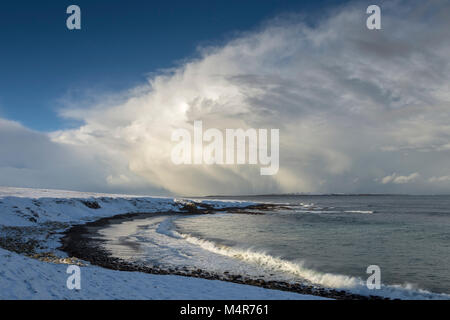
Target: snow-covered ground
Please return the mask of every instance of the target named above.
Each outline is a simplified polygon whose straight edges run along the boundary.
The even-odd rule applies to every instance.
[[[106,194],[40,189],[35,189],[0,187],[0,225],[7,226],[34,226],[39,223],[52,222],[76,223],[82,221],[91,221],[103,217],[126,213],[155,212],[178,211],[185,202],[184,200],[165,197],[143,197],[127,195]],[[208,200],[200,202],[212,205],[217,208],[236,206],[249,206],[252,202],[238,201]]]
[[[67,278],[71,275],[66,273],[68,265],[45,262],[9,251],[0,248],[0,299],[322,299],[317,297],[226,282],[169,275],[154,275],[136,272],[115,271],[90,265],[81,266],[81,290],[69,290],[66,285]],[[46,239],[46,247],[39,249],[43,251],[56,248],[57,236],[45,234],[45,230],[61,230],[71,225],[94,220],[103,217],[132,212],[152,212],[179,211],[183,201],[170,198],[146,197],[35,189],[0,187],[0,239],[5,243],[10,243],[8,237],[10,232],[20,233],[22,229],[29,230],[23,234],[40,230],[41,234],[34,235],[34,239]],[[211,201],[206,202],[216,207],[247,206],[248,202]]]
[[[169,275],[155,275],[137,272],[128,272],[109,270],[94,266],[81,267],[81,290],[69,290],[66,285],[67,278],[71,275],[66,273],[68,265],[43,262],[0,249],[0,259],[1,263],[0,276],[0,299],[7,299],[239,299],[320,299],[316,297],[237,284],[229,282],[210,280]]]

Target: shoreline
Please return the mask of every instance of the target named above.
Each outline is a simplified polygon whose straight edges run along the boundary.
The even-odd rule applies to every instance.
[[[229,218],[234,218],[229,214],[260,215],[292,209],[283,201],[264,203],[251,199],[196,199],[157,197],[140,197],[117,195],[112,197],[102,194],[35,189],[23,189],[0,187],[0,257],[4,263],[3,275],[0,279],[0,288],[15,288],[16,295],[4,289],[1,297],[36,299],[41,298],[60,299],[95,299],[99,297],[118,299],[134,298],[171,299],[172,295],[183,298],[203,298],[260,297],[264,299],[319,299],[323,296],[338,299],[384,299],[389,296],[391,300],[404,299],[448,299],[448,295],[407,287],[386,286],[383,296],[373,296],[379,293],[364,290],[364,283],[354,290],[320,281],[316,282],[307,273],[304,282],[301,269],[296,277],[279,277],[277,272],[266,275],[263,266],[258,263],[252,268],[252,261],[257,262],[252,255],[244,268],[233,268],[233,261],[226,261],[235,255],[233,247],[223,253],[224,257],[216,256],[214,261],[220,261],[219,265],[207,263],[211,257],[193,242],[185,245],[180,241],[163,238],[172,234],[170,219],[154,215],[170,215],[174,218],[226,212]],[[109,249],[109,244],[123,247],[125,255],[106,252],[95,261],[95,254],[88,260],[82,261],[61,250],[61,238],[75,226],[89,227],[88,235],[93,234],[95,223],[98,227],[112,219],[132,219],[116,230],[105,230],[110,237],[103,238],[103,229],[99,233],[106,242],[101,246]],[[67,265],[76,264],[85,269],[83,278],[90,282],[82,293],[67,292],[64,285]],[[141,216],[156,221],[138,232],[151,231],[157,242],[147,244],[127,237],[135,232],[128,229],[126,224],[134,228],[143,222],[133,220]],[[194,255],[193,259],[171,264],[171,253],[183,252],[184,248]],[[81,252],[77,256],[82,257],[87,253],[84,249],[94,246],[90,253],[99,251],[91,241],[79,244]],[[148,292],[144,288],[157,284],[154,288],[163,288],[165,295],[159,295],[157,291]],[[153,246],[155,254],[152,258],[152,251],[139,253],[141,245],[145,248]],[[129,262],[158,267],[151,269],[129,264]],[[207,260],[195,261],[196,252]],[[140,289],[132,292],[126,290],[127,286]],[[181,281],[193,287],[180,286]],[[237,258],[236,264],[247,263]],[[250,218],[236,216],[237,220]],[[113,255],[124,260],[111,259]],[[229,292],[223,292],[221,288],[228,288]],[[295,292],[310,293],[315,295],[300,294]],[[162,253],[163,260],[156,258]],[[164,250],[165,243],[171,244]],[[142,272],[114,271],[129,270]],[[213,250],[212,254],[222,254]],[[165,253],[169,261],[166,265]],[[143,260],[135,259],[142,255]],[[278,280],[289,282],[281,284]],[[262,216],[255,219],[266,219]],[[132,253],[133,247],[138,250]],[[205,279],[221,280],[209,281]]]
[[[137,197],[125,195],[114,195],[80,192],[68,192],[63,190],[23,189],[0,187],[0,259],[2,263],[2,270],[0,280],[0,298],[11,300],[21,299],[26,300],[95,300],[99,299],[108,300],[126,299],[137,300],[228,300],[232,299],[245,300],[321,300],[322,298],[311,295],[305,295],[222,281],[211,281],[201,278],[187,277],[161,272],[167,275],[152,274],[141,272],[129,272],[113,270],[119,268],[105,268],[73,257],[58,249],[61,245],[61,236],[73,226],[96,221],[104,217],[133,218],[141,214],[152,215],[170,212],[174,215],[200,212],[217,211],[234,208],[235,213],[240,213],[240,208],[251,207],[257,211],[261,207],[250,201],[206,201],[194,204],[192,200],[161,197]],[[80,290],[72,290],[66,286],[68,278],[68,265],[78,265],[82,274],[82,284]]]
[[[60,239],[61,245],[58,249],[66,253],[71,257],[86,261],[94,265],[109,269],[121,271],[130,271],[164,275],[175,275],[187,277],[203,278],[203,279],[224,281],[276,290],[287,291],[296,293],[340,300],[391,300],[391,299],[378,296],[365,296],[351,293],[344,290],[339,290],[308,285],[296,284],[280,281],[269,281],[262,279],[256,279],[237,274],[232,274],[225,272],[222,274],[213,273],[203,269],[191,270],[184,267],[178,268],[167,268],[151,267],[126,261],[112,256],[105,250],[100,245],[103,240],[98,239],[96,236],[97,231],[110,225],[120,223],[127,220],[142,219],[152,216],[164,215],[164,216],[189,214],[190,215],[203,214],[212,214],[225,211],[230,212],[230,214],[264,214],[248,210],[267,210],[276,206],[273,205],[260,204],[242,208],[222,208],[218,210],[205,206],[199,208],[194,205],[190,205],[181,212],[170,211],[166,212],[144,213],[128,213],[102,218],[82,224],[74,225],[63,231]]]

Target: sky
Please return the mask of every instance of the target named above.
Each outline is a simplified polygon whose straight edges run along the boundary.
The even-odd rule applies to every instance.
[[[408,193],[421,194],[450,193],[450,89],[450,21],[450,3],[446,1],[375,1],[382,8],[382,30],[368,30],[366,25],[368,1],[91,1],[31,1],[1,2],[0,10],[0,186],[53,188],[88,191],[168,195],[245,194],[305,192],[310,193]],[[174,165],[170,160],[172,131],[178,128],[191,128],[194,120],[201,120],[209,128],[276,128],[280,130],[280,170],[274,176],[261,176],[257,165]],[[82,29],[70,31],[65,26],[67,5],[79,4],[82,14]]]
[[[126,1],[87,0],[73,1],[58,0],[20,1],[2,1],[0,5],[0,40],[2,47],[0,66],[0,116],[17,121],[32,129],[42,131],[56,130],[79,124],[59,118],[57,110],[62,107],[61,99],[67,96],[80,97],[92,91],[113,92],[130,88],[146,81],[148,74],[179,65],[183,61],[195,57],[199,46],[222,43],[239,33],[254,28],[265,20],[286,12],[304,12],[313,15],[321,15],[321,7],[339,1],[288,1],[284,0],[208,1],[146,1],[142,0]],[[82,10],[82,30],[75,32],[66,29],[66,7],[76,3]],[[21,93],[26,87],[26,94]]]

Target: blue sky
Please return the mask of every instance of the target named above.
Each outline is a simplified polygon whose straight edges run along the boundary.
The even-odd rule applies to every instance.
[[[114,92],[129,88],[145,81],[148,73],[175,66],[182,60],[194,57],[198,46],[220,43],[242,31],[252,30],[268,19],[287,12],[306,13],[310,22],[324,14],[325,8],[343,1],[290,1],[286,0],[206,1],[67,1],[41,0],[37,1],[2,1],[0,5],[0,41],[1,45],[0,62],[0,117],[17,121],[34,130],[51,131],[77,125],[59,117],[57,111],[61,106],[61,99],[69,94],[73,98],[82,98],[86,91]],[[82,11],[82,31],[68,31],[65,25],[67,5],[78,4]]]

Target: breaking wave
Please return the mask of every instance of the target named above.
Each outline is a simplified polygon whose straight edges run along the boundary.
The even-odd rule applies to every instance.
[[[303,213],[345,213],[366,214],[371,214],[376,212],[372,210],[337,210],[333,207],[322,207],[318,206],[313,203],[300,203],[296,205],[287,205],[289,208],[294,210],[294,212]]]
[[[262,251],[257,251],[250,249],[245,249],[218,244],[208,240],[201,239],[192,235],[181,233],[172,229],[172,219],[169,218],[161,223],[157,232],[173,237],[182,238],[189,243],[196,245],[209,252],[222,255],[264,268],[268,271],[280,273],[288,273],[306,282],[328,288],[346,290],[353,293],[364,295],[375,295],[397,299],[450,299],[450,295],[433,293],[416,287],[415,285],[409,283],[394,285],[381,285],[381,289],[375,290],[368,289],[364,280],[360,278],[351,276],[320,272],[306,267],[300,262],[294,262],[282,259],[268,254]]]
[[[349,210],[347,211],[343,211],[346,213],[357,213],[366,214],[370,214],[374,213],[374,211],[368,210]]]

